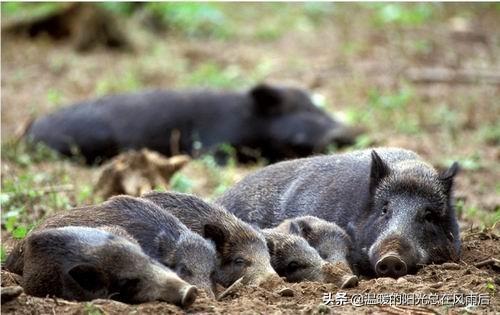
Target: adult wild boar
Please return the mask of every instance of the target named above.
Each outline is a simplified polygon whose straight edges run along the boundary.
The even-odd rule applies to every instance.
[[[213,290],[215,286],[214,277],[216,270],[216,252],[213,243],[191,231],[174,216],[166,212],[149,201],[144,199],[127,196],[116,196],[101,204],[74,209],[70,211],[60,213],[48,218],[38,226],[35,230],[68,226],[84,226],[93,227],[114,226],[122,228],[141,246],[144,253],[176,272],[182,279],[200,288],[206,290],[208,294],[213,296]],[[6,263],[7,268],[12,271],[21,274],[23,269],[23,261],[24,245],[22,240],[11,254]]]
[[[192,304],[197,297],[197,289],[179,278],[175,273],[145,254],[135,242],[123,237],[128,234],[123,230],[115,234],[119,227],[108,227],[101,229],[77,226],[66,227],[44,229],[30,233],[24,241],[23,269],[22,286],[27,294],[43,297],[49,295],[70,300],[87,301],[99,298],[108,298],[129,303],[137,303],[158,300],[185,306]]]
[[[373,150],[364,150],[341,154],[293,160],[272,165],[249,175],[219,198],[217,202],[245,221],[264,228],[276,226],[285,219],[306,215],[312,215],[337,224],[348,232],[355,242],[354,265],[362,274],[398,277],[414,271],[423,264],[436,263],[457,259],[460,253],[460,242],[458,226],[453,206],[452,192],[453,180],[459,166],[455,162],[448,170],[439,173],[430,165],[425,162],[414,152],[397,148],[380,148]]]
[[[192,195],[166,192],[151,192],[141,197],[150,200],[168,212],[173,214],[183,223],[193,231],[211,240],[215,243],[219,259],[216,277],[217,282],[227,287],[243,276],[244,283],[257,285],[278,276],[271,265],[270,257],[264,236],[248,224],[242,221],[221,207],[211,205]]]
[[[216,152],[221,144],[229,144],[236,149],[238,159],[242,162],[262,157],[272,162],[294,157],[302,157],[317,152],[322,152],[330,144],[344,145],[352,143],[356,134],[355,130],[345,126],[314,105],[306,92],[299,89],[260,84],[244,93],[203,91],[193,92],[155,91],[110,96],[95,100],[85,101],[62,109],[34,121],[27,131],[27,138],[42,143],[65,155],[82,154],[87,163],[98,162],[111,157],[125,150],[146,148],[157,151],[167,156],[178,154],[187,154],[195,156],[205,152]]]

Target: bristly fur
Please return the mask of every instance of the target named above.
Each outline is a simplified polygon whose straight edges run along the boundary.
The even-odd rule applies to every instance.
[[[178,218],[193,231],[203,235],[203,226],[208,223],[223,223],[224,228],[232,235],[238,235],[239,240],[246,240],[250,241],[255,240],[256,236],[255,230],[248,224],[242,221],[219,205],[212,205],[193,195],[179,193],[161,192],[151,192],[142,196],[144,198],[152,201]]]

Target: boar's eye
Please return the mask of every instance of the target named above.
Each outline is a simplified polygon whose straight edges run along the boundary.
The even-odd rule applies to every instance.
[[[436,221],[437,219],[437,215],[435,211],[432,211],[432,209],[426,209],[424,213],[424,220],[431,223]]]
[[[178,267],[178,271],[179,275],[181,278],[186,277],[190,277],[192,276],[192,272],[183,264],[182,264]]]
[[[384,201],[382,208],[382,215],[383,215],[387,214],[388,210],[388,201]]]
[[[287,271],[290,273],[292,273],[298,270],[300,266],[298,262],[294,261],[293,261],[289,263],[287,267]]]
[[[245,259],[241,257],[238,257],[233,260],[233,263],[238,266],[244,266],[246,264],[246,260]]]

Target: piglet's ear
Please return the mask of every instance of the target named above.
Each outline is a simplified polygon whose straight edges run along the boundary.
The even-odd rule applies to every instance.
[[[301,235],[301,231],[300,227],[297,222],[291,222],[290,225],[289,229],[289,233],[297,235]]]
[[[390,169],[387,165],[376,152],[374,149],[371,153],[371,157],[372,161],[371,160],[370,181],[370,192],[373,193],[380,182],[381,180],[390,174]]]
[[[94,265],[88,264],[79,264],[69,269],[68,273],[78,284],[81,287],[85,290],[91,292],[96,292],[101,290],[105,290],[109,285],[108,280],[105,274],[101,269]]]
[[[216,225],[212,224],[205,224],[203,228],[203,233],[205,238],[212,240],[215,243],[216,249],[219,253],[222,253],[224,246],[227,242],[227,238],[226,234],[222,228]]]
[[[283,105],[283,97],[282,92],[278,88],[272,87],[266,84],[259,84],[250,90],[250,94],[254,102],[254,108],[257,114],[266,115],[271,115],[279,113]]]
[[[446,194],[449,195],[450,192],[453,185],[453,180],[459,170],[459,166],[458,162],[454,162],[449,168],[441,173],[440,173],[438,177],[442,184],[444,188]]]

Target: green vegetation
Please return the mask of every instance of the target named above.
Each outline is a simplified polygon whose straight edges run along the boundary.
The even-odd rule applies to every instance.
[[[2,16],[20,16],[18,17],[27,16],[34,17],[41,16],[45,16],[52,13],[60,8],[62,4],[60,3],[49,2],[41,3],[32,3],[10,2],[2,2],[1,4]]]
[[[84,313],[86,315],[101,315],[105,314],[99,307],[95,305],[91,302],[87,302],[86,304],[85,302]]]
[[[0,262],[3,264],[5,261],[7,257],[7,253],[3,245],[1,245],[0,248]]]
[[[32,164],[37,163],[44,161],[56,161],[60,159],[57,153],[46,146],[42,144],[31,144],[24,141],[16,141],[12,140],[2,144],[2,159],[5,160],[10,161],[16,164],[21,167],[26,167]]]
[[[467,206],[463,200],[458,200],[455,205],[458,217],[463,220],[471,220],[475,222],[479,222],[479,226],[481,229],[488,228],[492,227],[500,222],[500,208],[494,209],[494,211],[486,211],[478,208],[474,206]]]
[[[99,96],[107,95],[112,94],[123,92],[130,92],[139,90],[144,86],[140,80],[136,71],[128,70],[123,74],[119,76],[113,75],[107,78],[101,79],[96,83],[95,93]]]
[[[398,3],[377,3],[373,4],[367,4],[375,10],[374,20],[373,21],[375,25],[380,27],[385,26],[388,24],[393,24],[408,27],[419,26],[429,21],[433,16],[434,12],[438,7],[438,5],[429,3],[408,4]]]
[[[1,182],[2,190],[0,194],[0,205],[2,209],[1,221],[3,228],[9,232],[14,238],[23,238],[32,228],[36,223],[46,215],[55,211],[69,209],[78,204],[92,203],[97,200],[93,195],[91,183],[76,183],[68,169],[70,161],[60,159],[56,153],[43,145],[34,145],[23,142],[11,142],[2,145],[3,162],[9,162],[8,168],[3,168]],[[41,168],[39,163],[52,163],[57,166],[46,169]]]
[[[170,180],[170,189],[174,191],[185,193],[191,193],[194,185],[193,181],[187,176],[179,172],[177,172]]]

